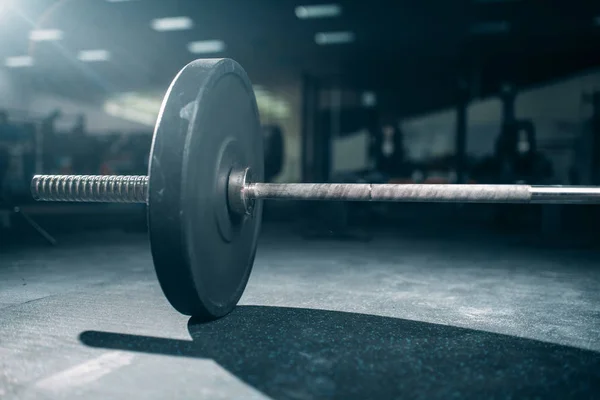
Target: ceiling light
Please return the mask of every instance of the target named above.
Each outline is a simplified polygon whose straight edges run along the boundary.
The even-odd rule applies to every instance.
[[[63,36],[63,31],[56,29],[43,29],[39,30],[34,30],[30,32],[29,39],[33,41],[50,41],[61,40]]]
[[[341,6],[337,4],[322,4],[318,5],[299,6],[295,8],[295,12],[296,16],[300,19],[321,18],[325,18],[336,17],[340,15],[342,10]]]
[[[86,50],[80,51],[78,55],[78,59],[85,62],[93,62],[106,61],[110,59],[110,54],[107,50],[103,50]]]
[[[151,24],[153,29],[157,31],[164,31],[185,30],[193,28],[193,22],[191,18],[187,17],[171,17],[169,18],[161,18],[152,20]]]
[[[14,57],[10,57],[6,58],[5,63],[7,67],[15,68],[24,67],[29,67],[33,65],[33,58],[29,56],[16,56]]]
[[[221,52],[225,50],[225,43],[220,40],[206,40],[204,41],[198,41],[190,42],[187,47],[190,52],[195,54],[216,53]]]
[[[495,34],[508,32],[510,29],[510,24],[505,21],[498,21],[496,22],[491,22],[479,23],[472,26],[470,30],[472,34]]]
[[[315,42],[320,45],[340,44],[353,42],[355,38],[354,32],[344,31],[340,32],[320,32],[315,35]]]
[[[598,16],[594,18],[594,21],[596,25],[600,26],[600,16]]]

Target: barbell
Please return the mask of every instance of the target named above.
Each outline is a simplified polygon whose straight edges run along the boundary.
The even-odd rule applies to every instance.
[[[37,175],[33,177],[31,187],[33,197],[39,201],[103,202],[147,203],[148,227],[154,266],[161,287],[169,302],[180,313],[206,319],[223,317],[233,310],[245,289],[254,261],[261,221],[263,199],[365,201],[504,203],[600,203],[600,188],[551,186],[503,185],[351,184],[285,184],[263,183],[263,145],[255,96],[249,79],[240,65],[231,59],[195,60],[185,66],[173,80],[164,98],[156,123],[151,150],[148,176],[95,176]]]

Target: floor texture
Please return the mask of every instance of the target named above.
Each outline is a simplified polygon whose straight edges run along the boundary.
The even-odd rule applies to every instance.
[[[0,398],[14,399],[145,398],[244,399],[531,398],[600,398],[600,251],[574,246],[542,244],[538,241],[480,233],[377,233],[370,242],[306,240],[286,230],[267,228],[261,240],[253,273],[240,306],[229,317],[204,325],[175,312],[164,298],[156,280],[145,235],[110,232],[63,237],[55,248],[42,245],[2,248],[0,255]]]

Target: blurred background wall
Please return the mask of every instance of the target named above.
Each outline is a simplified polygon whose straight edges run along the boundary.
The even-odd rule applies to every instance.
[[[268,180],[282,182],[352,182],[600,184],[600,4],[581,0],[542,3],[528,0],[385,1],[201,0],[3,0],[0,4],[0,105],[3,118],[0,134],[2,181],[0,188],[5,216],[16,204],[43,218],[71,213],[107,215],[118,210],[99,205],[88,206],[33,204],[27,189],[33,173],[145,174],[154,124],[164,94],[174,76],[187,63],[196,58],[231,57],[242,64],[254,84],[264,136]],[[514,207],[467,207],[460,218],[453,208],[431,205],[417,211],[407,206],[349,205],[341,214],[344,225],[393,220],[404,212],[419,222],[441,212],[461,223],[467,219],[513,221],[515,230],[585,224],[593,210],[569,207],[558,212],[532,207],[526,219]],[[323,220],[321,205],[269,204],[267,215],[274,219]]]

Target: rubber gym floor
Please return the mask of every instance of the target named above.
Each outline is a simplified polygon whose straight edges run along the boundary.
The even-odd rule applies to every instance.
[[[252,276],[240,305],[229,317],[205,324],[176,313],[165,299],[155,278],[146,234],[106,231],[61,235],[55,248],[39,242],[2,247],[0,266],[0,397],[10,399],[117,398],[176,399],[180,398],[239,399],[536,398],[600,398],[600,281],[598,248],[575,241],[550,242],[531,235],[511,235],[479,230],[428,229],[378,230],[369,241],[337,240],[305,240],[290,228],[265,223]]]

